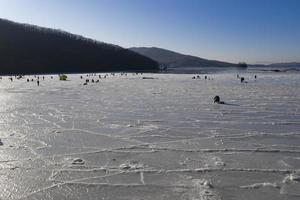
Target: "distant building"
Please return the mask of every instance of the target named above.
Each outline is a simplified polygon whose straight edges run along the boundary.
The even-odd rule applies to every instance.
[[[249,66],[244,62],[240,62],[239,64],[238,62],[238,67],[241,68],[247,68]]]

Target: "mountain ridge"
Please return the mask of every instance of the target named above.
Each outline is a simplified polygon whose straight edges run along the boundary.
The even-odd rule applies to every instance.
[[[193,67],[201,69],[202,68],[207,68],[220,67],[225,69],[228,68],[244,68],[239,64],[215,60],[211,60],[191,55],[189,55],[170,50],[157,47],[132,47],[128,49],[130,49],[136,52],[149,57],[156,61],[162,65],[172,69]],[[261,64],[247,64],[247,66],[252,67],[268,67],[272,68],[279,67],[300,67],[300,62],[282,62],[284,63]],[[191,63],[191,66],[184,66],[189,63]],[[164,54],[168,54],[165,57]],[[194,59],[194,63],[192,62]]]
[[[0,74],[23,74],[46,73],[72,73],[95,72],[122,71],[146,71],[157,72],[159,68],[157,62],[145,56],[119,46],[106,43],[95,40],[61,30],[42,27],[34,25],[19,23],[0,18]]]
[[[226,62],[215,60],[210,60],[190,55],[187,55],[173,51],[161,48],[155,47],[131,47],[129,49],[148,57],[156,61],[162,65],[172,69],[188,67],[204,68],[211,67],[242,67],[238,64],[237,64]]]

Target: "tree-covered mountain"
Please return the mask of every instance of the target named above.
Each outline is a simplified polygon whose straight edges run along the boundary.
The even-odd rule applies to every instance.
[[[251,69],[252,70],[268,72],[299,72],[300,70],[300,63],[298,62],[290,62],[288,63],[280,63],[264,64],[257,64],[249,65],[249,66]]]
[[[182,69],[187,68],[207,68],[218,67],[222,68],[231,67],[239,67],[243,68],[248,66],[247,65],[241,64],[236,64],[224,62],[213,60],[209,60],[193,56],[187,55],[182,54],[168,50],[154,47],[149,48],[145,47],[134,47],[129,49],[140,54],[148,57],[158,62],[162,66],[166,67],[167,69],[171,69],[175,70],[178,68]]]
[[[21,74],[44,73],[67,73],[90,72],[119,71],[158,71],[158,63],[147,57],[127,49],[122,48],[118,46],[105,43],[90,39],[63,31],[24,24],[17,23],[0,18],[0,74]]]
[[[300,63],[298,62],[289,62],[285,63],[280,63],[264,64],[254,64],[248,65],[251,67],[258,68],[262,67],[260,68],[300,68]]]
[[[275,63],[267,65],[264,65],[268,67],[272,67],[287,68],[285,67],[292,68],[298,68],[300,67],[300,63],[296,62],[292,62],[288,63]]]

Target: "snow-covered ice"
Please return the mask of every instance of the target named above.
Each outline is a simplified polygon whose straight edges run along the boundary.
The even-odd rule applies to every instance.
[[[23,79],[11,81],[6,77],[2,77],[0,87],[0,199],[65,199],[146,200],[150,199],[181,200],[211,200],[228,199],[233,200],[284,199],[295,200],[300,198],[300,73],[258,73],[258,80],[254,79],[254,73],[242,73],[248,83],[240,83],[235,73],[208,74],[209,80],[204,80],[204,75],[200,75],[201,79],[192,79],[193,75],[153,74],[139,75],[128,74],[127,76],[119,74],[111,75],[97,83],[98,76],[68,75],[69,81],[58,81],[58,77],[45,76],[45,80],[40,79],[40,86],[33,82]],[[226,105],[213,104],[213,98],[217,94]],[[95,83],[84,85],[85,79],[94,79]]]

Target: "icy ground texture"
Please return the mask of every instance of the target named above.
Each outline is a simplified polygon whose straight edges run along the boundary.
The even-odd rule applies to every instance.
[[[254,74],[244,74],[248,83],[242,85],[235,74],[221,74],[209,75],[213,80],[204,80],[202,75],[200,80],[193,80],[191,75],[147,75],[110,76],[97,83],[84,86],[79,74],[69,76],[70,81],[62,82],[47,76],[38,88],[34,82],[27,83],[25,79],[10,81],[4,76],[0,83],[0,199],[53,199],[62,200],[66,199],[141,200],[217,200],[221,199],[230,200],[276,200],[281,199],[300,200],[300,74],[269,74],[258,74],[258,81],[253,81]],[[216,94],[229,105],[213,105],[212,100]],[[142,76],[153,77],[156,79],[142,79]]]

